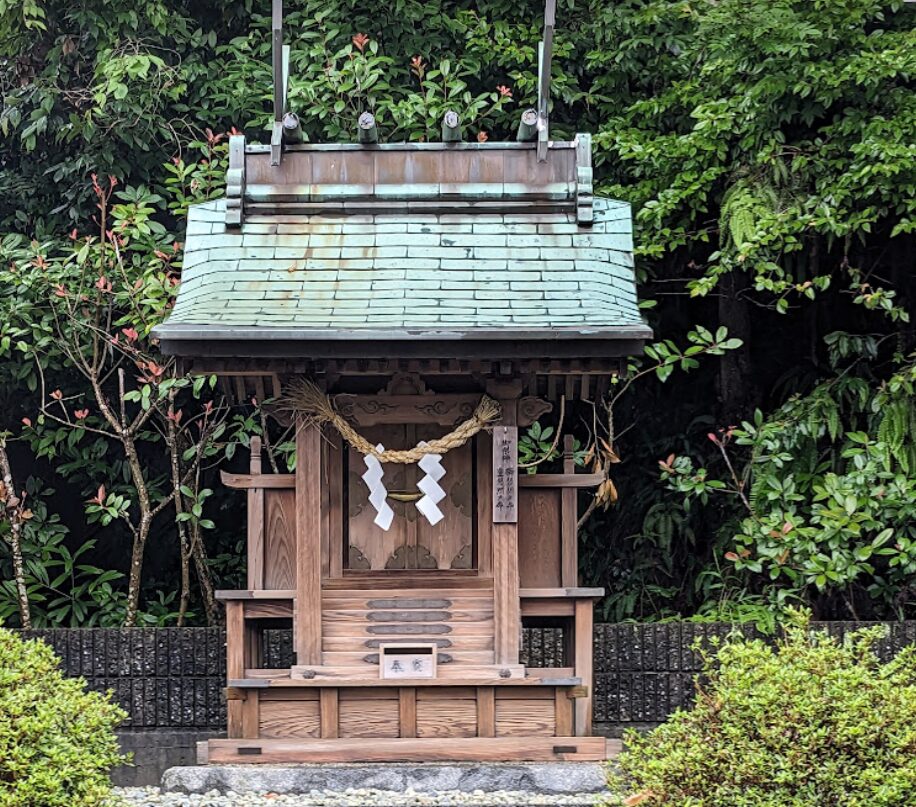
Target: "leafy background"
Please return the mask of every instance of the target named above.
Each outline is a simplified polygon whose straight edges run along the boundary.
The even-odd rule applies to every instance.
[[[914,615],[916,426],[912,327],[916,103],[913,5],[877,0],[560,0],[553,67],[551,124],[554,137],[593,132],[599,190],[633,203],[637,225],[640,295],[658,339],[619,381],[603,433],[612,484],[580,531],[582,578],[609,590],[600,612],[606,619],[752,619],[767,625],[790,603],[806,602],[819,618],[900,618]],[[291,460],[287,436],[270,433],[257,403],[228,411],[208,378],[192,384],[158,355],[148,330],[166,314],[180,276],[182,218],[189,203],[221,193],[226,133],[233,128],[263,142],[270,115],[269,6],[264,2],[0,0],[0,233],[0,396],[5,434],[0,616],[16,624],[26,598],[33,624],[157,624],[213,621],[212,587],[238,585],[240,569],[239,501],[218,491],[215,464],[240,462],[250,436],[264,434],[278,468]],[[435,139],[444,108],[458,109],[467,138],[511,139],[521,111],[534,102],[541,3],[398,1],[373,6],[344,0],[286,2],[286,31],[292,48],[290,102],[311,142],[354,140],[358,112],[373,109],[384,141]],[[534,455],[551,452],[547,421],[527,441]],[[584,445],[596,436],[572,408],[566,420]]]

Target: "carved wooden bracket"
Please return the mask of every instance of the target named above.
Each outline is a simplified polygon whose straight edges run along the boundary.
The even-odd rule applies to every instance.
[[[334,402],[341,414],[352,423],[362,426],[371,426],[381,424],[433,424],[449,427],[465,420],[471,416],[480,400],[480,394],[468,394],[362,395],[340,394],[334,397]]]
[[[527,396],[519,399],[518,410],[518,425],[522,427],[526,427],[537,421],[541,416],[552,411],[553,404],[543,399],[533,396]]]

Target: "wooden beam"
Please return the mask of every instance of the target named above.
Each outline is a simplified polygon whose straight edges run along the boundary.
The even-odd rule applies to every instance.
[[[214,595],[216,599],[222,601],[245,600],[275,600],[294,599],[296,594],[295,590],[252,590],[216,590]]]
[[[316,665],[321,663],[321,538],[322,523],[321,500],[321,432],[318,426],[300,420],[297,425],[296,444],[297,448],[296,481],[296,604],[294,620],[294,646],[298,664]]]
[[[279,619],[290,618],[294,616],[294,600],[285,599],[283,600],[266,600],[260,598],[252,600],[244,601],[244,616],[246,620],[253,619]]]
[[[355,674],[361,671],[362,677],[342,677],[335,678],[325,677],[299,678],[281,677],[268,679],[258,678],[229,679],[228,686],[243,689],[268,689],[275,690],[319,688],[333,686],[348,688],[371,688],[400,687],[405,685],[405,679],[382,679],[361,668],[353,668]],[[465,676],[460,668],[454,677],[440,677],[433,679],[416,679],[409,681],[413,685],[425,687],[462,687],[537,688],[543,686],[554,686],[569,687],[582,685],[582,681],[578,677],[559,674],[555,677],[520,677],[500,678],[492,674],[485,676],[474,672],[479,668],[472,667]],[[557,668],[558,673],[562,673],[565,668]]]
[[[529,599],[521,600],[521,613],[523,617],[573,617],[575,614],[575,601],[571,599]]]
[[[604,588],[590,587],[564,587],[560,588],[524,588],[520,589],[520,596],[523,599],[574,598],[590,598],[597,599],[603,597],[605,592]]]
[[[236,489],[245,489],[268,488],[273,489],[277,488],[288,489],[295,488],[295,474],[233,474],[222,471],[220,475],[222,484],[228,487]]]
[[[595,487],[601,484],[605,478],[603,474],[586,474],[564,473],[558,474],[539,473],[521,475],[518,480],[519,487],[544,488],[584,488]]]
[[[379,741],[363,738],[300,740],[209,740],[209,764],[246,763],[279,763],[394,762],[481,761],[605,761],[609,745],[604,737],[570,737],[436,738],[389,738]]]
[[[469,418],[481,400],[480,394],[432,393],[404,394],[383,394],[372,395],[340,394],[334,396],[334,402],[343,416],[361,426],[374,426],[380,424],[434,424],[445,427],[450,427]]]

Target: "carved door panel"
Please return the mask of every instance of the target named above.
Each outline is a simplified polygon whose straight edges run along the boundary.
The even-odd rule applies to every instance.
[[[404,504],[389,497],[388,502],[396,514],[388,531],[384,531],[373,523],[377,513],[368,499],[369,492],[362,476],[367,470],[363,456],[350,447],[347,451],[348,474],[346,481],[348,513],[347,546],[345,546],[344,559],[347,569],[364,571],[385,569],[388,562],[398,549],[407,543],[408,533]],[[372,443],[394,448],[404,445],[405,427],[400,425],[381,425],[363,429],[363,435]],[[407,466],[385,464],[383,482],[389,491],[404,490],[407,486]]]
[[[473,536],[475,523],[474,470],[472,443],[470,442],[443,455],[442,466],[447,473],[438,481],[446,495],[438,505],[445,517],[435,525],[431,525],[421,514],[417,519],[417,559],[433,559],[436,565],[429,564],[431,568],[448,569],[470,569],[475,565]],[[441,429],[437,427],[417,426],[417,440],[430,440],[441,435]],[[418,468],[418,481],[423,472]]]
[[[442,465],[446,472],[438,482],[447,495],[437,504],[444,517],[433,526],[415,507],[420,494],[416,485],[425,474],[416,464],[402,465],[388,463],[383,465],[383,483],[389,494],[387,501],[394,512],[394,520],[386,532],[373,523],[377,512],[368,500],[368,489],[361,477],[366,469],[363,456],[350,448],[347,452],[347,489],[348,515],[344,559],[350,571],[469,569],[474,567],[474,510],[473,449],[469,443],[444,455]],[[363,433],[368,440],[395,449],[413,446],[420,440],[429,440],[442,434],[441,428],[435,426],[391,425],[364,428]]]

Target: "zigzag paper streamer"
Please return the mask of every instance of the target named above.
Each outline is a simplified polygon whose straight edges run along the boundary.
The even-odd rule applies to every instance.
[[[424,471],[425,475],[419,482],[417,487],[424,495],[416,504],[417,510],[422,513],[431,526],[437,524],[445,516],[437,505],[447,495],[438,482],[447,473],[441,464],[442,456],[435,454],[426,454],[418,463],[419,468]]]
[[[375,456],[368,454],[363,457],[368,470],[361,476],[369,491],[369,501],[377,512],[374,523],[384,531],[389,531],[393,520],[394,512],[387,502],[388,492],[382,481],[384,473],[380,462]],[[380,452],[384,451],[384,445],[378,444],[375,448]]]

